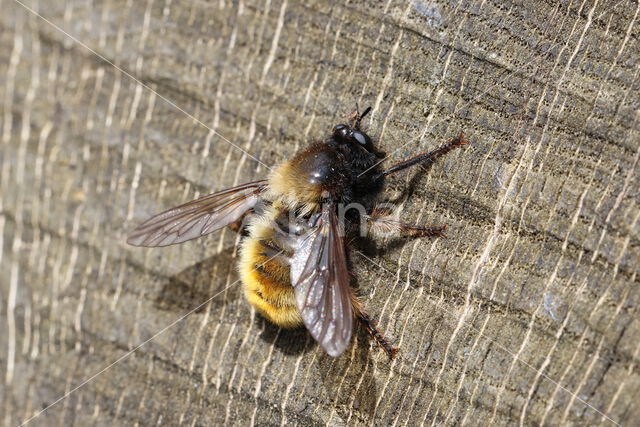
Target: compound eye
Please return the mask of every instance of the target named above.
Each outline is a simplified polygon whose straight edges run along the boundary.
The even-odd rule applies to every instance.
[[[333,130],[333,135],[336,137],[343,139],[347,138],[349,135],[349,128],[345,125],[342,124],[335,126]]]
[[[366,146],[368,143],[367,139],[364,134],[360,133],[362,132],[354,131],[352,136],[353,136],[354,139],[363,146]]]

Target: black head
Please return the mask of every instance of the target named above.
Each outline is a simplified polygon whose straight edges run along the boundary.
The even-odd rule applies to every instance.
[[[340,144],[350,144],[361,148],[362,149],[379,157],[384,157],[384,153],[377,151],[373,145],[371,138],[364,132],[360,128],[360,123],[363,117],[366,116],[371,109],[369,106],[361,115],[356,111],[349,124],[339,124],[335,126],[332,133],[334,140]]]

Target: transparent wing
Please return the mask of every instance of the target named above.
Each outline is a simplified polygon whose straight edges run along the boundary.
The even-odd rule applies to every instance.
[[[291,277],[297,305],[305,325],[317,342],[321,344],[327,353],[334,357],[340,355],[349,344],[353,327],[353,313],[349,275],[346,262],[345,250],[334,206],[326,203],[312,232],[304,238],[294,253],[291,262]]]
[[[262,180],[249,183],[208,195],[160,213],[148,219],[131,232],[126,243],[136,246],[157,247],[181,243],[208,234],[240,219],[245,212],[254,207],[260,198],[260,194],[266,189],[267,180]]]

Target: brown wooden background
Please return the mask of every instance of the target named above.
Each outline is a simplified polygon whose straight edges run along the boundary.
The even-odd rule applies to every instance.
[[[640,418],[639,221],[640,91],[639,3],[627,0],[510,1],[225,1],[139,0],[69,1],[0,0],[0,239],[0,410],[4,426],[18,425],[69,392],[74,392],[31,421],[30,425],[217,424],[441,425],[636,424]],[[464,130],[473,145],[455,152],[429,170],[396,177],[387,190],[391,199],[408,186],[413,196],[405,201],[403,217],[410,221],[450,225],[448,240],[376,243],[353,255],[366,305],[403,351],[392,363],[361,333],[344,356],[334,360],[321,352],[304,331],[281,331],[258,318],[243,300],[234,267],[236,238],[229,230],[179,247],[147,250],[125,246],[126,232],[147,215],[217,189],[266,176],[268,169],[314,138],[321,138],[359,102],[375,108],[366,126],[395,160],[433,146]],[[217,132],[262,161],[265,167],[217,136]],[[79,41],[75,41],[26,9],[26,5]],[[172,323],[214,295],[213,299],[180,322]],[[112,363],[153,336],[128,358]],[[104,62],[80,42],[113,63]]]

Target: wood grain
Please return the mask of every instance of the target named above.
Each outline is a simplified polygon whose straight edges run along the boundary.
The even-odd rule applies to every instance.
[[[640,320],[638,315],[640,256],[639,2],[635,1],[347,1],[196,1],[142,0],[68,1],[0,0],[0,237],[0,394],[3,425],[18,425],[36,415],[28,425],[214,424],[305,425],[506,425],[635,424],[640,417]],[[403,158],[464,132],[472,145],[452,153],[431,168],[402,175],[390,182],[387,197],[403,201],[403,217],[412,222],[449,225],[448,240],[379,241],[352,253],[366,307],[402,351],[393,363],[360,332],[344,356],[332,360],[302,331],[278,330],[253,313],[242,297],[235,266],[237,237],[228,230],[182,246],[149,250],[125,246],[126,232],[150,214],[218,189],[264,177],[273,166],[344,119],[357,103],[375,107],[365,126],[393,160]]]

